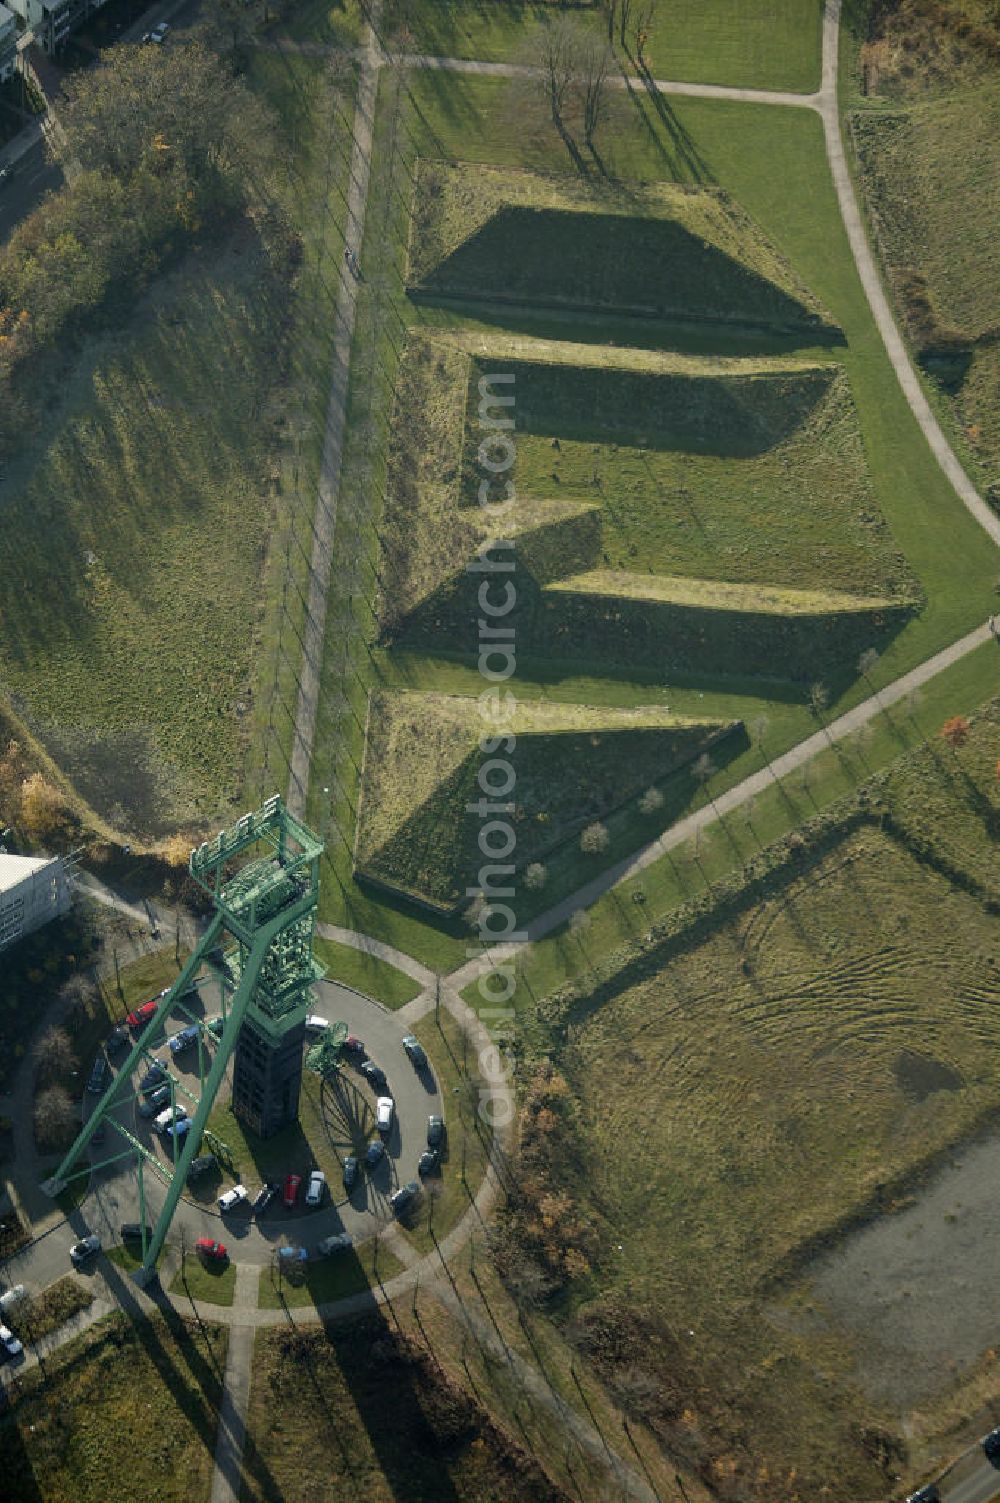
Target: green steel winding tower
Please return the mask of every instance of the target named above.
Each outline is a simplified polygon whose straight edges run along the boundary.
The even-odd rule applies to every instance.
[[[319,890],[319,864],[324,844],[274,796],[257,812],[247,815],[190,854],[190,875],[212,899],[215,912],[201,940],[45,1189],[54,1194],[79,1173],[75,1163],[103,1121],[125,1145],[93,1167],[98,1168],[132,1155],[138,1160],[141,1223],[145,1223],[143,1171],[148,1166],[167,1182],[167,1196],[135,1277],[142,1283],[151,1277],[231,1056],[233,1060],[233,1109],[255,1133],[265,1138],[297,1117],[305,1026],[311,987],[324,974],[312,951]],[[189,1131],[172,1139],[173,1164],[169,1166],[136,1139],[114,1112],[137,1098],[132,1076],[150,1057],[150,1049],[163,1041],[164,1022],[171,1013],[180,1013],[197,1025],[200,1090],[196,1099],[167,1069],[172,1105],[180,1091],[196,1103]],[[192,995],[194,977],[207,962],[223,981],[223,1027],[218,1041],[210,1037],[202,1017],[192,1014],[184,1000]]]

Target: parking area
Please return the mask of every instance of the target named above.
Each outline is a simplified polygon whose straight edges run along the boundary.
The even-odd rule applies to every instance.
[[[187,1187],[173,1222],[172,1241],[183,1231],[190,1247],[201,1237],[223,1242],[234,1260],[266,1264],[282,1242],[307,1247],[312,1257],[321,1241],[347,1233],[355,1243],[366,1240],[393,1214],[389,1199],[402,1185],[419,1180],[418,1161],[427,1148],[428,1118],[447,1116],[432,1065],[416,1066],[404,1047],[405,1028],[391,1011],[345,987],[325,981],[316,987],[315,1011],[333,1023],[343,1022],[365,1051],[348,1055],[337,1080],[322,1085],[311,1071],[304,1071],[301,1121],[263,1145],[242,1132],[242,1142],[252,1144],[254,1160],[240,1162],[236,1176],[223,1170]],[[11,1261],[6,1278],[37,1291],[71,1269],[70,1247],[88,1232],[98,1235],[105,1249],[121,1243],[121,1224],[139,1220],[139,1183],[132,1157],[95,1169],[87,1195],[73,1216]],[[193,1115],[199,1091],[198,1041],[173,1054],[167,1040],[190,1023],[179,1009],[167,1024],[163,1040],[150,1052],[176,1081],[175,1101]],[[153,1115],[142,1115],[142,1093],[120,1106],[116,1117],[166,1165],[173,1156],[170,1138],[156,1130]],[[154,1221],[165,1200],[166,1186],[148,1167],[144,1174],[146,1221]],[[184,1003],[189,1012],[208,1020],[219,1011],[218,989],[212,984]],[[309,1172],[322,1167],[327,1182],[318,1205],[306,1205]],[[376,1124],[376,1103],[381,1095],[393,1100],[392,1123],[380,1134]],[[122,1144],[112,1129],[90,1151],[96,1164]],[[212,1120],[218,1124],[220,1115],[237,1125],[227,1109],[231,1085],[227,1078],[221,1086]],[[349,1193],[343,1185],[342,1162],[351,1153],[362,1161]],[[268,1205],[257,1215],[251,1205],[263,1183],[279,1186]],[[238,1182],[248,1191],[227,1210],[219,1209],[218,1198]],[[385,1075],[385,1085],[369,1083],[360,1067],[364,1060],[372,1060]],[[363,1163],[363,1146],[374,1141],[385,1149],[371,1170]],[[299,1176],[293,1205],[285,1205],[285,1174]],[[100,1266],[101,1258],[89,1258],[79,1267],[82,1275]],[[206,1070],[215,1044],[201,1036]],[[304,1110],[321,1095],[323,1113]],[[147,1067],[142,1066],[132,1080],[137,1090]]]

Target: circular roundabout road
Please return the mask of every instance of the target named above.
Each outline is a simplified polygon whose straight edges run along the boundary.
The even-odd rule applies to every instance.
[[[336,982],[317,983],[315,1009],[332,1023],[343,1020],[350,1034],[362,1039],[367,1056],[384,1069],[395,1105],[393,1127],[385,1140],[386,1154],[371,1174],[362,1163],[350,1196],[344,1190],[338,1163],[374,1133],[374,1093],[355,1065],[345,1063],[339,1080],[330,1087],[331,1115],[338,1130],[316,1155],[304,1138],[288,1168],[303,1175],[296,1208],[286,1209],[279,1193],[258,1219],[244,1202],[228,1215],[220,1213],[215,1197],[234,1183],[232,1176],[210,1180],[203,1200],[186,1187],[167,1236],[174,1241],[182,1225],[190,1242],[203,1235],[224,1242],[233,1261],[267,1264],[279,1242],[306,1246],[311,1254],[320,1239],[346,1230],[359,1245],[392,1219],[388,1197],[405,1182],[418,1179],[417,1162],[425,1146],[428,1115],[447,1116],[431,1060],[425,1069],[414,1067],[401,1043],[407,1027],[386,1007]],[[100,1235],[105,1249],[119,1243],[121,1223],[139,1220],[138,1174],[132,1156],[93,1172],[87,1193],[71,1220]],[[37,1288],[69,1271],[68,1244],[83,1232],[78,1229],[64,1238],[44,1237],[21,1256],[31,1259],[25,1274]],[[130,1101],[115,1113],[124,1126],[148,1149],[169,1164],[168,1150],[148,1120],[138,1116],[138,1100]],[[153,1051],[158,1059],[168,1061],[177,1080],[197,1098],[199,1083],[194,1049],[172,1058],[165,1043]],[[147,1166],[144,1177],[147,1222],[154,1222],[166,1197],[166,1184]],[[304,1206],[307,1166],[317,1166],[327,1168],[327,1191],[319,1208]],[[124,1145],[111,1128],[102,1143],[90,1150],[96,1160]],[[250,1170],[244,1177],[251,1201],[262,1183]],[[225,1106],[232,1088],[229,1069],[216,1099]],[[204,1012],[210,1016],[214,1008],[202,998]],[[178,1013],[177,1029],[189,1020]],[[146,1069],[136,1072],[135,1085]]]

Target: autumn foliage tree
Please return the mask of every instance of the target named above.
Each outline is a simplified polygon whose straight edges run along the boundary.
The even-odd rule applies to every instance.
[[[79,823],[66,797],[38,771],[25,778],[21,789],[18,822],[27,839],[34,845],[47,848],[63,848],[72,843],[78,832]]]
[[[966,743],[970,732],[970,723],[964,716],[958,715],[947,719],[940,729],[940,735],[955,752]]]

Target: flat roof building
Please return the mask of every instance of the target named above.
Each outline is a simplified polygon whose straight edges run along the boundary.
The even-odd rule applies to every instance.
[[[8,81],[16,70],[17,64],[19,31],[16,14],[4,4],[0,4],[0,84]]]
[[[36,930],[52,919],[66,914],[70,909],[72,898],[72,886],[69,867],[62,857],[42,858],[17,856],[0,853],[0,952],[27,934]]]

